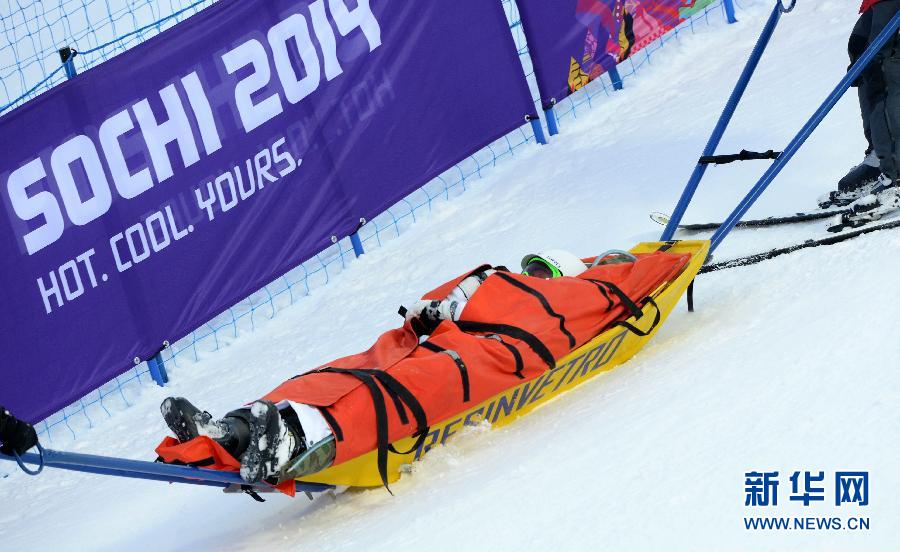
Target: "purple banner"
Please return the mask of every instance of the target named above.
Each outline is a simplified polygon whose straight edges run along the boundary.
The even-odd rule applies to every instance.
[[[400,0],[223,0],[172,29],[46,93],[0,119],[2,232],[0,236],[3,364],[0,402],[28,421],[38,421],[131,367],[133,358],[148,359],[166,340],[177,340],[260,287],[357,229],[361,218],[370,219],[456,162],[521,125],[535,111],[500,2],[479,0],[404,1]]]
[[[665,34],[716,0],[517,0],[542,101],[545,108],[573,93]]]

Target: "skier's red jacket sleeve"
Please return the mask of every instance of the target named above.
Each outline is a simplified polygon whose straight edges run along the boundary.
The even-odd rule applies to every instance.
[[[630,316],[618,297],[600,282],[611,282],[633,300],[639,300],[679,274],[690,256],[659,252],[640,256],[637,262],[598,266],[574,278],[568,277],[546,280],[501,271],[490,275],[470,298],[458,323],[444,320],[422,345],[409,324],[383,334],[368,351],[336,360],[281,384],[263,398],[272,401],[288,400],[321,408],[337,438],[336,465],[377,448],[374,385],[381,394],[387,417],[387,435],[390,442],[412,435],[418,428],[413,415],[402,421],[382,380],[365,383],[359,373],[343,373],[339,370],[376,370],[386,372],[416,399],[423,409],[429,425],[455,415],[515,385],[536,378],[572,350],[592,339],[612,323]],[[424,296],[430,299],[442,299],[466,274]],[[446,354],[445,350],[454,351],[459,361]],[[464,387],[463,371],[469,384]]]
[[[860,13],[863,13],[870,9],[873,6],[883,0],[864,0],[862,4],[860,9]]]

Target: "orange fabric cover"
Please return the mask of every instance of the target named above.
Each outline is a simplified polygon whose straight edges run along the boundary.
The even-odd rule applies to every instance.
[[[689,259],[689,255],[657,252],[638,256],[637,262],[597,266],[578,276],[545,280],[517,274],[499,273],[489,276],[469,300],[460,320],[515,326],[532,334],[545,344],[556,360],[590,340],[614,322],[628,317],[627,311],[614,294],[609,294],[615,306],[608,310],[609,303],[591,279],[612,282],[636,302],[678,275]],[[523,359],[523,380],[516,376],[514,357],[502,343],[460,330],[456,323],[444,320],[427,340],[458,353],[467,367],[471,394],[469,401],[464,403],[460,373],[452,358],[417,346],[418,340],[409,324],[383,334],[369,351],[330,362],[327,366],[342,368],[362,368],[386,370],[413,393],[425,410],[429,424],[445,419],[524,381],[536,378],[550,368],[525,342],[508,336],[501,336],[504,342],[515,347]],[[335,465],[377,448],[373,401],[369,390],[351,375],[312,371],[285,382],[264,397],[274,402],[285,400],[327,408],[343,432],[343,440],[337,441]],[[388,433],[391,443],[416,432],[415,420],[403,424],[388,398]],[[574,345],[561,329],[559,318],[549,315],[538,299],[510,283],[507,279],[512,279],[542,294],[554,311],[565,318],[565,327],[574,338]],[[430,299],[442,299],[470,272],[425,295]]]
[[[165,437],[155,451],[164,462],[169,463],[193,464],[204,463],[200,467],[222,471],[237,472],[240,468],[240,462],[236,459],[214,440],[206,436],[200,436],[182,444],[174,437]],[[212,464],[205,464],[207,460],[212,460]]]
[[[167,436],[157,447],[155,451],[162,460],[167,463],[195,464],[202,463],[197,467],[229,472],[239,472],[241,463],[236,459],[220,445],[212,439],[206,436],[200,436],[183,443],[172,437]],[[292,497],[295,496],[296,484],[291,480],[274,487],[279,491]],[[212,460],[212,464],[206,464],[207,460]]]

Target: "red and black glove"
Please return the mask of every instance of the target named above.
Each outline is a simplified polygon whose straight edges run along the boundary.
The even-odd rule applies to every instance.
[[[32,425],[16,418],[4,407],[0,405],[0,453],[11,455],[15,452],[20,455],[36,445],[38,441],[36,433]]]

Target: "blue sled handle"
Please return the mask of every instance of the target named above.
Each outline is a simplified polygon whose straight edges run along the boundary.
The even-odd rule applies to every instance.
[[[25,463],[94,474],[168,482],[210,486],[225,488],[235,486],[241,486],[257,492],[270,492],[274,488],[266,483],[249,484],[241,479],[238,473],[163,463],[104,456],[43,449],[43,454],[24,453],[18,459]],[[334,489],[333,485],[298,482],[296,484],[296,491],[314,493]],[[0,454],[0,460],[16,461],[16,457]]]

